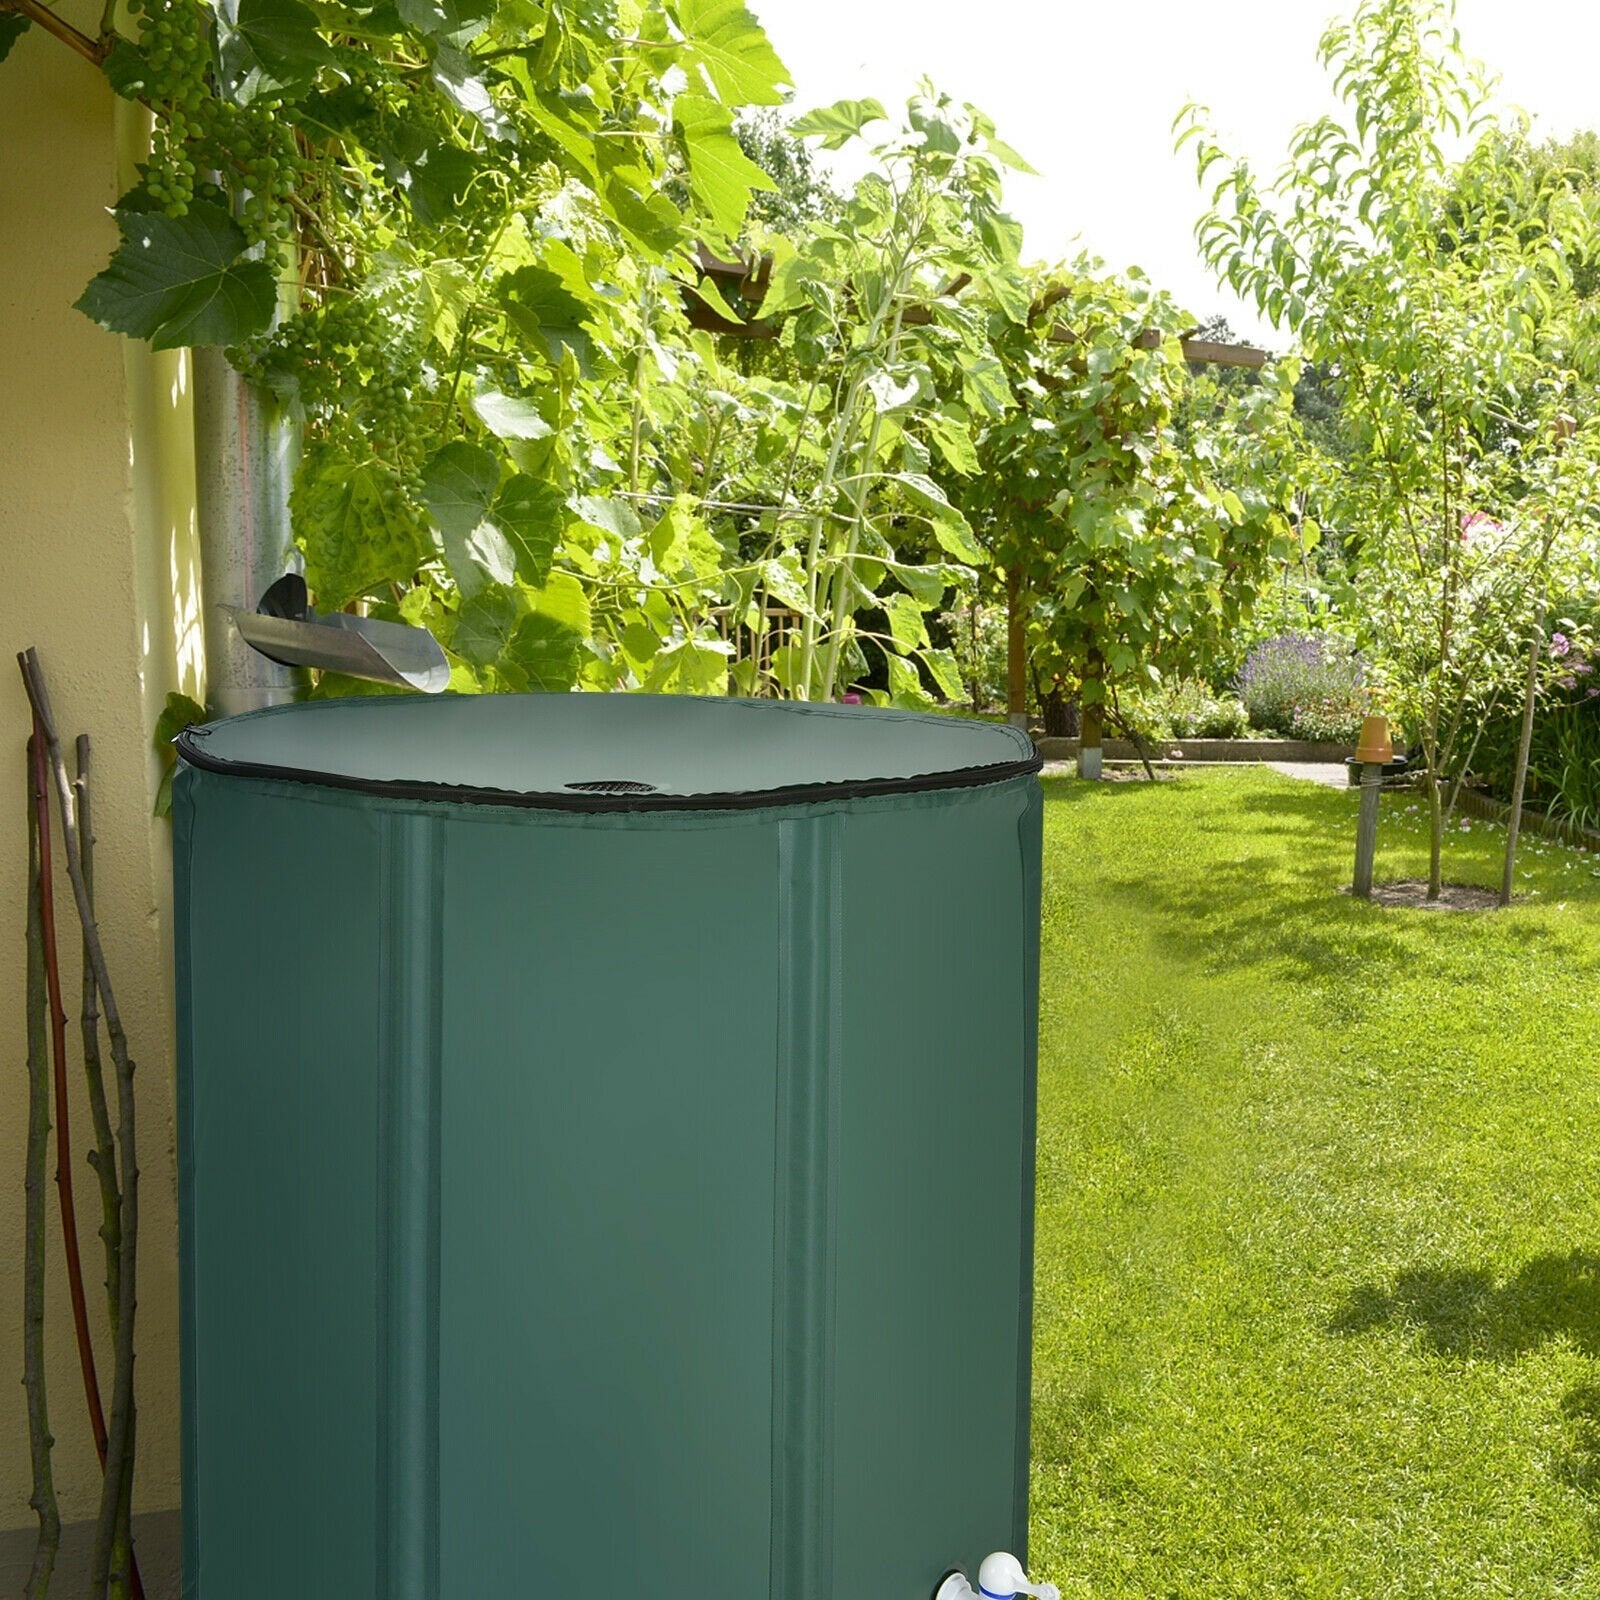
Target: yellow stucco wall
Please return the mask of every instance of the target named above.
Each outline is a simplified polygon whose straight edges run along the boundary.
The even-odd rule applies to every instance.
[[[136,110],[118,103],[90,65],[33,29],[0,67],[0,619],[0,796],[0,986],[0,1532],[31,1523],[20,1331],[25,1093],[23,1046],[25,830],[23,756],[28,714],[12,656],[32,644],[43,658],[61,731],[94,739],[98,891],[107,958],[139,1069],[142,1228],[139,1286],[139,1466],[135,1508],[152,1512],[177,1506],[179,1494],[172,1001],[167,824],[151,819],[158,774],[150,733],[169,689],[196,690],[192,469],[185,358],[152,354],[97,328],[71,306],[85,283],[105,263],[117,237],[106,211],[125,183],[142,132]],[[99,1479],[79,1381],[52,1189],[48,1316],[48,1377],[57,1487],[65,1522],[94,1517]],[[95,1178],[80,1156],[76,1183],[91,1289],[101,1283]],[[76,1089],[78,961],[69,892],[60,901]],[[80,1152],[89,1124],[81,1094],[71,1113]],[[91,29],[99,12],[68,3],[65,13]],[[109,1389],[110,1351],[101,1344],[102,1383]],[[90,1305],[103,1328],[103,1294]]]

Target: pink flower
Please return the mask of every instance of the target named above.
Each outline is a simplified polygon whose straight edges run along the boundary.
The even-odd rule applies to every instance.
[[[1570,690],[1575,688],[1577,684],[1576,678],[1570,674],[1565,674],[1558,680],[1562,687]]]
[[[1589,675],[1595,670],[1592,663],[1585,661],[1569,663],[1571,671],[1580,675]]]
[[[1552,634],[1549,646],[1549,655],[1559,658],[1564,657],[1571,651],[1571,642],[1566,635],[1558,631]]]
[[[1460,541],[1467,544],[1475,534],[1497,534],[1503,531],[1503,524],[1482,511],[1463,514],[1460,523]]]
[[[1600,697],[1600,687],[1591,687],[1586,690],[1586,698],[1593,698]]]

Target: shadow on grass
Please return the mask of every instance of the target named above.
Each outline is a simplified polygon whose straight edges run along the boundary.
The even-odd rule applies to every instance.
[[[1418,1268],[1399,1273],[1392,1286],[1359,1286],[1330,1320],[1328,1332],[1350,1338],[1385,1328],[1416,1330],[1432,1353],[1455,1360],[1484,1360],[1508,1364],[1560,1337],[1589,1359],[1600,1355],[1600,1256],[1579,1249],[1563,1255],[1547,1254],[1533,1258],[1513,1277],[1498,1284],[1489,1272],[1471,1268]],[[1569,1450],[1553,1465],[1556,1477],[1591,1501],[1600,1501],[1600,1384],[1582,1384],[1564,1394],[1561,1407],[1569,1428]]]
[[[1262,966],[1289,980],[1326,987],[1331,979],[1349,979],[1362,990],[1381,980],[1383,973],[1412,965],[1430,950],[1451,951],[1493,912],[1472,913],[1460,920],[1356,901],[1344,893],[1353,866],[1354,810],[1335,803],[1340,791],[1312,791],[1257,788],[1232,790],[1222,808],[1174,821],[1174,827],[1234,838],[1248,853],[1191,866],[1175,849],[1176,870],[1170,877],[1145,871],[1104,876],[1098,890],[1156,924],[1155,941],[1172,955],[1212,974]],[[1600,960],[1546,926],[1508,921],[1496,927],[1507,943],[1527,952],[1576,963],[1585,974],[1600,970]],[[1349,821],[1349,840],[1331,843],[1328,829]]]
[[[1154,941],[1167,952],[1209,974],[1269,966],[1277,977],[1325,986],[1331,977],[1373,977],[1390,964],[1413,962],[1416,950],[1370,908],[1343,897],[1324,857],[1287,854],[1275,845],[1269,850],[1206,865],[1202,873],[1169,880],[1143,876],[1104,880],[1102,892],[1131,909],[1142,909],[1155,926]]]
[[[1600,1256],[1577,1249],[1565,1255],[1545,1254],[1530,1260],[1514,1277],[1499,1283],[1486,1270],[1471,1268],[1413,1268],[1400,1273],[1391,1286],[1365,1285],[1356,1288],[1330,1321],[1327,1331],[1342,1336],[1357,1336],[1385,1327],[1416,1330],[1432,1353],[1456,1359],[1514,1360],[1561,1336],[1586,1356],[1600,1356]]]

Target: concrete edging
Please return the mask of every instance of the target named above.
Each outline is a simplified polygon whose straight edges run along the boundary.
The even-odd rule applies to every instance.
[[[1339,743],[1275,739],[1198,739],[1148,742],[1146,749],[1151,761],[1238,762],[1246,763],[1275,761],[1340,763],[1353,753],[1351,746]],[[1075,760],[1079,754],[1079,739],[1038,736],[1033,741],[1045,760]],[[1103,740],[1103,758],[1108,761],[1138,761],[1139,753],[1131,741],[1123,739]]]

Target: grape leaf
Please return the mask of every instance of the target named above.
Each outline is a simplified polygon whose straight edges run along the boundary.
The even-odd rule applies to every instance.
[[[114,41],[102,65],[102,70],[110,86],[119,97],[130,100],[138,100],[146,92],[149,75],[149,67],[143,51],[135,44],[119,36]],[[0,13],[0,30],[4,29],[8,17]]]
[[[402,22],[418,31],[462,47],[486,28],[495,11],[494,0],[397,0],[397,9]]]
[[[543,612],[532,612],[520,622],[506,650],[507,660],[525,675],[527,689],[539,692],[567,692],[577,683],[581,661],[582,638],[571,628]]]
[[[31,24],[29,19],[12,13],[0,13],[0,62],[4,61],[17,41],[28,29]]]
[[[572,573],[554,571],[543,588],[525,589],[522,594],[530,609],[561,623],[582,638],[590,637],[591,615],[588,597],[580,581]]]
[[[441,91],[462,111],[476,119],[493,139],[511,143],[516,141],[516,128],[495,102],[483,78],[476,73],[474,59],[451,43],[441,42],[437,45],[432,65],[432,78]]]
[[[564,521],[565,509],[564,496],[556,486],[519,472],[506,483],[492,509],[492,521],[508,542],[514,555],[517,576],[535,586],[543,585],[548,579]]]
[[[424,465],[422,495],[424,502],[443,532],[465,538],[486,514],[499,485],[499,463],[489,451],[478,446],[459,440],[443,447]]]
[[[729,106],[782,104],[791,77],[756,18],[740,0],[677,0],[674,11],[685,40],[685,55],[697,67],[717,97]]]
[[[542,342],[553,361],[560,361],[564,349],[571,349],[583,376],[590,375],[594,345],[584,323],[596,314],[578,257],[560,241],[544,241],[542,253],[546,264],[524,266],[502,276],[496,289],[514,325],[523,333]]]
[[[478,667],[488,667],[498,659],[516,631],[523,610],[514,592],[504,587],[490,587],[462,603],[450,642],[450,649],[456,655]]]
[[[499,438],[515,440],[534,440],[550,437],[554,430],[541,414],[535,402],[527,398],[491,390],[477,395],[472,402],[473,408],[488,428]]]
[[[462,594],[474,597],[487,582],[509,583],[515,569],[515,556],[500,530],[485,523],[499,483],[500,466],[496,457],[482,447],[458,440],[438,451],[423,467],[422,499],[439,528],[447,564]]]
[[[316,15],[299,0],[215,0],[218,56],[223,85],[230,98],[243,107],[263,93],[295,93],[311,87],[320,68],[335,63],[336,55],[317,30]]]
[[[417,219],[428,226],[447,222],[457,214],[471,184],[480,171],[481,163],[477,155],[452,143],[429,144],[406,164],[407,192]]]
[[[585,496],[576,501],[574,509],[581,520],[588,525],[623,540],[637,537],[641,531],[641,525],[637,514],[628,502],[602,496]]]
[[[226,211],[209,201],[195,201],[182,218],[124,208],[115,213],[123,239],[106,268],[89,283],[75,306],[109,330],[148,340],[154,349],[237,344],[269,325],[276,305],[277,287],[271,267],[264,261],[243,259],[246,237]]]

